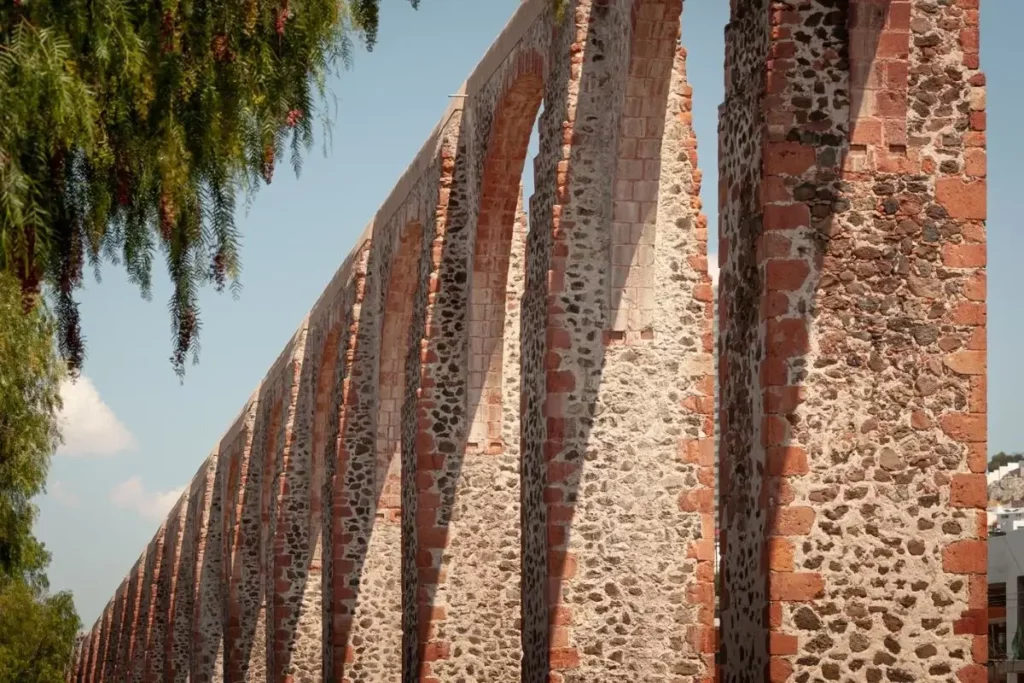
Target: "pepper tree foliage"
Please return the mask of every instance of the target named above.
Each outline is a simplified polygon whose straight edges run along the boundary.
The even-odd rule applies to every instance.
[[[53,320],[45,306],[36,306],[24,312],[19,281],[9,274],[0,271],[0,683],[58,683],[64,680],[65,665],[70,661],[75,635],[81,625],[70,592],[51,594],[45,572],[51,556],[31,532],[37,512],[32,498],[43,492],[50,459],[60,441],[57,416],[61,406],[59,388],[67,372],[55,348]]]
[[[60,385],[66,371],[54,347],[53,324],[45,307],[37,307],[25,314],[22,309],[19,285],[11,275],[0,272],[0,579],[28,572],[35,576],[45,563],[42,550],[30,533],[37,512],[32,499],[44,490],[50,459],[60,442],[57,414],[61,407]]]
[[[322,103],[328,77],[340,64],[348,65],[355,37],[372,50],[377,33],[379,0],[9,0],[0,5],[0,235],[0,268],[18,276],[29,308],[45,286],[53,301],[60,349],[73,372],[81,366],[85,350],[75,292],[81,285],[87,264],[99,279],[101,262],[122,263],[131,279],[149,299],[153,262],[161,251],[173,285],[170,308],[173,344],[172,365],[181,376],[187,357],[198,360],[199,288],[211,284],[218,290],[238,284],[240,236],[234,220],[237,197],[271,181],[278,161],[287,153],[296,173],[313,141],[313,119],[331,123]]]

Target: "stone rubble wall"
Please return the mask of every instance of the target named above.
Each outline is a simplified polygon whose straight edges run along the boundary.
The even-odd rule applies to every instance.
[[[525,0],[477,67],[289,343],[202,466],[96,623],[77,643],[68,683],[351,683],[479,681],[515,683],[909,680],[979,682],[985,678],[985,479],[984,78],[978,70],[977,0],[732,0],[719,140],[721,277],[717,298],[712,291],[685,51],[679,44],[683,0],[572,0],[555,23],[550,0]],[[521,180],[531,131],[541,107],[534,195],[522,197]],[[720,595],[715,595],[716,532],[722,559]]]
[[[734,0],[727,35],[727,97],[720,114],[721,261],[720,302],[721,461],[723,570],[721,672],[724,681],[985,681],[987,657],[985,343],[985,78],[978,70],[978,0]]]

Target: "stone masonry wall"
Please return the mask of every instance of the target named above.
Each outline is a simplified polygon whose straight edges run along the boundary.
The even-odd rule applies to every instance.
[[[720,127],[721,274],[720,289],[723,536],[722,673],[723,681],[986,681],[985,371],[985,231],[984,77],[978,70],[978,0],[810,0],[802,1],[734,0],[727,36],[727,96]]]
[[[557,22],[550,0],[525,0],[477,67],[270,370],[213,450],[93,627],[77,644],[67,679],[76,683],[466,683],[936,681],[982,682],[985,675],[985,479],[984,78],[978,70],[978,0],[732,0],[719,142],[721,283],[714,314],[685,51],[679,44],[683,0],[571,0]],[[720,670],[715,664],[715,346],[712,323],[717,314],[722,568]],[[534,195],[523,198],[521,180],[531,129],[540,121]]]

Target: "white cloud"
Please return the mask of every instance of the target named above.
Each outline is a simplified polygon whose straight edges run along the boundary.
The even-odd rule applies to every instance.
[[[717,288],[718,284],[720,268],[718,262],[718,257],[717,253],[708,253],[708,273],[712,281],[712,285]]]
[[[138,476],[133,476],[114,487],[111,492],[110,500],[117,507],[135,512],[146,518],[157,520],[162,520],[173,507],[180,497],[184,489],[180,488],[164,492],[147,491]]]
[[[102,399],[92,382],[84,375],[75,380],[65,380],[61,387],[61,396],[64,404],[60,417],[64,443],[57,451],[58,455],[77,457],[109,457],[135,447],[135,438]]]
[[[79,506],[80,500],[78,496],[74,493],[61,481],[57,480],[47,486],[49,496],[59,503],[67,507],[75,508]]]

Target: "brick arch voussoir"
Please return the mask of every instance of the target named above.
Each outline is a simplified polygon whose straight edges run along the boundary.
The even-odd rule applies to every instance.
[[[413,219],[402,224],[396,236],[385,288],[384,310],[381,325],[378,379],[377,478],[378,515],[392,522],[400,521],[401,489],[399,470],[401,441],[401,413],[405,395],[405,365],[412,337],[410,330],[413,320],[414,299],[419,279],[419,262],[422,256],[423,221]]]
[[[509,258],[522,178],[530,137],[544,93],[546,63],[542,55],[534,51],[523,50],[517,53],[507,71],[501,95],[498,99],[484,157],[479,212],[473,258],[472,287],[470,302],[470,414],[473,420],[468,446],[469,450],[499,451],[503,448],[501,433],[501,345],[503,336]]]

